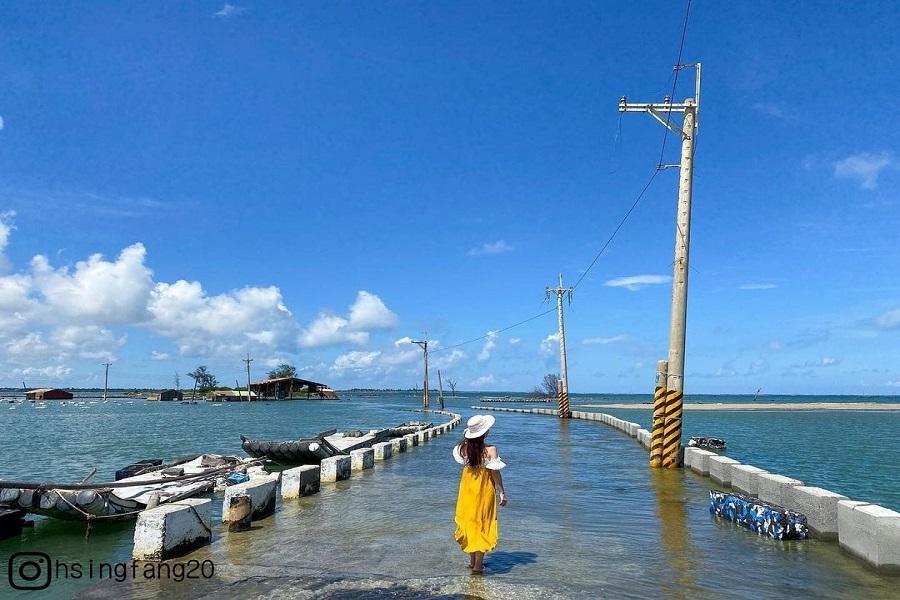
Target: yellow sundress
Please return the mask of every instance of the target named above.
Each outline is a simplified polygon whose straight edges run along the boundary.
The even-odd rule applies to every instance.
[[[490,470],[501,470],[505,465],[499,457],[484,462],[478,467],[464,466],[461,477],[455,516],[456,529],[455,538],[464,553],[491,551],[497,544],[498,539],[497,498]],[[453,450],[453,456],[457,463],[466,465],[457,445]]]

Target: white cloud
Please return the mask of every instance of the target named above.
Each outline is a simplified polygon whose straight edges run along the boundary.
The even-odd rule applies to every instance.
[[[9,267],[9,263],[5,253],[6,248],[8,245],[11,233],[15,226],[11,222],[15,215],[15,211],[8,211],[4,213],[0,213],[0,271],[6,271]],[[0,129],[2,129],[2,119],[0,119]]]
[[[5,127],[5,121],[3,117],[1,115],[0,118],[0,130],[3,130]]]
[[[493,255],[509,252],[511,252],[514,248],[502,239],[495,242],[485,243],[480,246],[471,249],[466,253],[470,256]]]
[[[630,291],[636,291],[645,286],[652,285],[656,285],[668,283],[672,281],[672,277],[663,275],[636,275],[616,278],[606,281],[604,285],[608,287],[623,287]]]
[[[513,337],[509,338],[509,344],[514,345],[518,344],[522,341],[521,338],[516,337]]]
[[[80,326],[76,325],[71,325],[56,329],[52,335],[52,342],[58,348],[67,353],[76,355],[81,358],[90,359],[102,359],[113,358],[113,353],[124,345],[127,339],[127,335],[117,336],[108,329],[95,325]]]
[[[166,361],[171,359],[171,355],[169,353],[157,351],[158,350],[151,350],[151,360],[158,361]]]
[[[218,11],[214,13],[214,17],[222,19],[226,19],[237,15],[242,13],[246,10],[244,7],[240,7],[233,5],[229,3],[225,3],[222,8]]]
[[[737,289],[744,290],[766,290],[778,288],[776,284],[766,283],[748,283],[746,284],[741,284]]]
[[[551,356],[558,351],[559,341],[559,333],[549,334],[549,335],[541,341],[540,348],[541,354],[545,356]]]
[[[875,189],[878,183],[878,179],[882,171],[894,164],[893,156],[887,152],[877,153],[870,153],[865,152],[850,155],[834,164],[834,176],[838,178],[844,178],[856,180],[863,189]]]
[[[817,360],[808,360],[802,363],[791,365],[791,368],[800,369],[830,367],[840,364],[841,360],[833,357],[824,357]]]
[[[893,309],[882,314],[875,319],[875,322],[878,327],[889,329],[900,327],[900,309]],[[0,294],[0,298],[2,298],[2,294]]]
[[[490,385],[496,383],[497,380],[493,374],[486,375],[480,376],[473,380],[470,385],[473,387],[482,387]]]
[[[492,330],[487,332],[486,336],[487,336],[485,343],[476,358],[478,361],[483,362],[490,359],[492,351],[496,347],[497,331]]]
[[[620,342],[628,339],[626,335],[615,335],[617,336],[603,337],[597,337],[585,338],[582,342],[583,344],[588,345],[602,344],[602,345]]]
[[[753,109],[758,113],[780,119],[787,118],[788,115],[783,107],[777,104],[770,102],[758,102],[753,105]]]
[[[388,329],[393,328],[397,323],[398,319],[396,314],[389,310],[377,295],[361,290],[353,304],[349,308],[347,318],[323,311],[300,335],[299,344],[303,347],[320,347],[347,343],[364,344],[369,340],[369,330]]]
[[[37,368],[35,367],[30,367],[22,369],[17,369],[14,371],[17,375],[27,377],[39,377],[49,379],[59,379],[67,376],[72,373],[72,368],[61,365]]]
[[[336,358],[332,368],[337,371],[352,370],[365,370],[370,369],[375,366],[377,359],[383,354],[379,351],[352,351],[341,355]]]
[[[459,364],[467,358],[467,355],[462,350],[454,349],[449,354],[441,353],[437,354],[433,364],[434,364],[435,368],[445,369],[450,368]]]

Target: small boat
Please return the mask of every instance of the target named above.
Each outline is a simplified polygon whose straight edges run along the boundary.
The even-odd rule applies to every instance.
[[[181,458],[166,464],[154,464],[162,461],[147,461],[126,467],[117,473],[129,475],[112,483],[84,484],[37,483],[6,481],[0,481],[0,509],[9,508],[66,520],[90,520],[94,518],[117,520],[131,519],[148,506],[173,502],[215,489],[217,482],[233,472],[243,471],[260,461],[232,456],[206,454]]]
[[[726,441],[722,439],[709,437],[691,437],[687,446],[696,447],[717,452],[726,450]]]
[[[243,450],[252,457],[267,458],[280,463],[303,464],[319,464],[323,459],[338,455],[345,455],[356,449],[367,447],[394,437],[399,437],[429,428],[433,424],[417,421],[404,423],[396,427],[382,430],[340,432],[333,430],[323,432],[311,437],[285,441],[270,441],[253,439],[241,436]]]

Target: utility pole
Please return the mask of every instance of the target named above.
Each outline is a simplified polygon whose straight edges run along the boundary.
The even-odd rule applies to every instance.
[[[248,403],[251,399],[250,380],[250,364],[254,359],[250,358],[249,351],[246,359],[241,359],[246,363],[247,375],[247,381]]]
[[[682,139],[681,160],[679,165],[658,165],[657,170],[678,166],[680,171],[678,205],[676,215],[675,252],[669,347],[666,383],[666,403],[662,458],[662,465],[667,468],[676,468],[680,466],[681,425],[684,370],[688,281],[694,142],[697,131],[700,103],[701,63],[690,65],[675,65],[675,70],[695,67],[695,95],[681,103],[673,103],[671,97],[666,97],[662,103],[629,104],[624,96],[619,103],[619,112],[646,112]],[[683,120],[680,128],[670,121],[671,112],[683,113]]]
[[[429,376],[428,353],[428,348],[427,333],[426,335],[426,339],[422,341],[411,341],[411,343],[418,345],[423,349],[424,355],[424,381],[423,404],[423,410],[428,410],[430,402],[429,389]]]
[[[559,286],[556,288],[546,288],[546,296],[548,300],[555,294],[557,301],[558,323],[558,332],[560,352],[560,376],[557,393],[558,397],[558,416],[561,418],[569,418],[571,415],[569,403],[566,348],[563,303],[564,296],[568,296],[568,300],[571,305],[572,300],[573,288],[563,288],[563,277],[561,273],[559,275]]]
[[[107,361],[103,364],[105,367],[105,381],[104,386],[103,401],[107,401],[108,387],[108,378],[109,366],[112,364],[108,358]]]
[[[444,408],[444,401],[442,383],[442,379],[441,372],[442,371],[438,370],[439,382],[439,392],[440,408],[443,412]]]

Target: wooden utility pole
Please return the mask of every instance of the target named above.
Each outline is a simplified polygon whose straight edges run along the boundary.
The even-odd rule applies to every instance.
[[[441,410],[444,410],[444,401],[442,383],[442,379],[441,372],[442,371],[438,370],[439,382],[439,394],[440,406]]]
[[[676,214],[675,253],[669,346],[667,368],[665,421],[663,442],[662,465],[668,468],[680,467],[681,424],[683,407],[684,372],[689,259],[694,143],[697,131],[700,102],[701,63],[690,65],[675,65],[676,70],[693,67],[696,71],[694,97],[686,99],[683,103],[673,103],[671,98],[665,98],[663,103],[630,104],[624,96],[619,102],[619,112],[647,112],[671,131],[680,137],[682,141],[680,165],[658,165],[658,170],[676,166],[680,168],[678,205]],[[682,127],[677,127],[670,119],[672,112],[683,113]]]
[[[549,300],[555,294],[557,302],[558,322],[558,332],[560,352],[560,376],[557,393],[558,399],[558,416],[561,418],[569,418],[571,415],[569,401],[566,348],[563,303],[564,296],[568,296],[570,305],[572,300],[573,288],[563,288],[563,276],[559,273],[559,286],[556,288],[546,288],[546,295]]]
[[[429,387],[429,375],[428,352],[428,346],[427,335],[424,341],[411,341],[411,343],[418,345],[423,349],[424,357],[424,380],[423,403],[423,409],[428,409],[430,404]]]
[[[249,402],[251,400],[250,379],[250,364],[255,359],[251,359],[248,351],[247,358],[242,361],[246,363],[247,377],[247,387],[248,397],[247,401]]]
[[[107,401],[108,389],[108,377],[109,367],[111,363],[109,359],[103,364],[105,367],[105,381],[104,386],[103,401]]]

